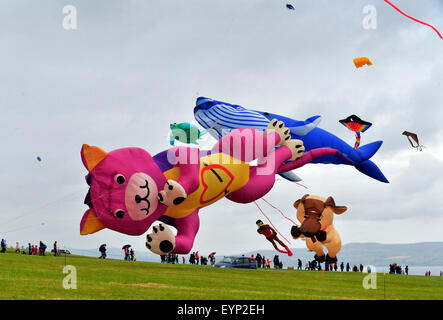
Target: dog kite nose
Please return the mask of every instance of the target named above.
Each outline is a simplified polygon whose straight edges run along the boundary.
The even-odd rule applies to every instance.
[[[136,203],[140,203],[142,199],[140,195],[136,195],[135,197],[135,201]]]

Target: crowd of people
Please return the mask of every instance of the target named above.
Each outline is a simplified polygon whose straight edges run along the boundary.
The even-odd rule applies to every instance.
[[[15,251],[15,253],[22,254],[34,255],[45,256],[47,247],[41,240],[39,244],[33,245],[30,242],[25,249],[25,246],[20,246],[19,242],[16,242]],[[53,245],[53,250],[50,252],[52,252],[54,256],[60,256],[61,252],[60,249],[57,244],[56,240]],[[1,253],[5,253],[7,248],[7,242],[6,240],[2,238],[1,241]]]
[[[271,268],[271,260],[266,258],[267,257],[263,256],[259,253],[257,253],[255,257],[253,256],[255,255],[251,254],[251,259],[255,260],[256,264],[257,264],[257,268]],[[280,260],[278,255],[275,255],[273,259],[274,268],[278,269],[282,269],[283,268],[283,264]]]
[[[124,260],[131,261],[136,261],[134,250],[131,247],[129,250],[129,247],[126,247],[122,250],[124,250]]]
[[[392,274],[399,274],[408,275],[409,269],[409,268],[407,265],[404,269],[396,263],[394,263],[389,265],[389,273]]]
[[[208,265],[209,262],[212,267],[215,263],[215,252],[210,253],[207,257],[199,254],[198,250],[197,252],[192,252],[189,256],[188,263],[194,265]],[[167,263],[178,264],[179,262],[179,256],[176,254],[168,253],[168,254],[160,256],[161,262],[162,263]],[[182,255],[182,264],[186,264],[186,257]]]
[[[352,266],[348,263],[341,262],[339,265],[336,263],[329,263],[325,262],[323,265],[315,260],[305,262],[304,270],[319,271],[332,271],[351,272],[363,272],[364,268],[362,264]],[[19,242],[16,242],[15,252],[20,254],[36,255],[45,256],[47,247],[41,240],[38,245],[28,244],[27,248],[20,246]],[[208,257],[200,255],[198,251],[191,253],[188,260],[191,265],[208,265],[208,261],[212,267],[215,263],[215,252],[210,253]],[[255,256],[251,253],[251,259],[255,261],[258,268],[271,268],[271,260],[258,253]],[[409,275],[409,266],[403,268],[396,263],[389,264],[389,274]],[[170,253],[165,255],[160,256],[162,263],[166,263],[179,264],[179,255]],[[129,247],[124,247],[124,260],[132,261],[136,261],[134,250]],[[276,254],[272,260],[274,269],[283,269],[283,263]],[[55,240],[52,252],[54,256],[60,256],[61,251]],[[106,244],[102,244],[99,249],[101,255],[99,258],[106,259]],[[7,248],[7,241],[1,238],[1,248],[0,253],[5,253]],[[297,259],[297,270],[303,270],[303,263],[301,259]],[[182,255],[182,263],[186,265],[186,257]],[[424,276],[431,276],[431,271],[426,271]],[[368,265],[367,272],[369,273],[372,271]],[[440,276],[443,276],[443,272],[440,270]]]

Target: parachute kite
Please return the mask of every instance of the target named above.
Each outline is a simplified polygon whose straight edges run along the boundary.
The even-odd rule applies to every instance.
[[[292,6],[294,5],[288,4],[286,4],[286,7],[290,10],[294,10],[296,9]]]
[[[313,149],[303,154],[305,150],[302,141],[291,139],[290,129],[285,127],[284,122],[273,120],[268,123],[265,132],[250,128],[233,130],[217,142],[211,150],[203,150],[182,146],[173,147],[152,157],[146,150],[134,147],[118,149],[108,153],[95,146],[83,145],[81,152],[82,162],[89,173],[86,177],[86,181],[90,187],[84,202],[90,207],[84,214],[80,224],[80,234],[85,236],[106,228],[129,235],[140,235],[146,232],[156,220],[163,222],[152,228],[153,232],[146,236],[146,245],[152,252],[162,255],[167,253],[186,254],[190,252],[199,227],[199,210],[223,198],[239,203],[251,203],[261,198],[271,190],[275,182],[275,175],[298,168],[320,157],[330,156],[339,158],[341,163],[356,164],[332,147]],[[177,228],[176,236],[167,225]],[[256,165],[249,164],[257,158],[261,158]]]
[[[388,183],[388,181],[380,170],[370,159],[382,145],[383,141],[379,141],[373,142],[355,149],[336,136],[316,126],[321,120],[321,116],[315,116],[303,121],[296,120],[276,114],[248,109],[241,106],[227,103],[210,99],[211,98],[199,97],[194,110],[194,117],[201,126],[208,130],[211,135],[219,139],[227,132],[239,128],[253,128],[259,130],[264,130],[272,119],[277,119],[283,122],[290,131],[291,138],[303,141],[304,146],[307,151],[314,150],[318,148],[331,148],[339,151],[339,155],[346,155],[346,158],[351,159],[356,169],[365,174],[373,178],[382,182]],[[346,159],[342,160],[341,156],[326,155],[319,157],[313,158],[311,163],[334,164],[350,164]],[[289,170],[285,170],[281,175],[288,180],[294,179]]]
[[[353,148],[357,149],[360,145],[361,138],[360,133],[364,132],[372,126],[372,123],[365,121],[361,119],[357,116],[356,115],[352,115],[344,119],[338,121],[351,131],[355,132],[356,141]]]
[[[190,144],[197,144],[197,140],[201,138],[201,136],[205,134],[207,130],[200,131],[198,127],[190,123],[175,123],[170,125],[171,132],[170,137],[170,145],[174,145],[175,140],[185,143]]]
[[[412,147],[420,151],[422,151],[422,149],[424,146],[419,143],[418,135],[414,133],[406,131],[405,130],[402,134],[403,136],[404,134],[407,138]],[[415,146],[414,144],[413,142],[415,142]]]
[[[369,60],[370,59],[366,57],[362,57],[360,58],[356,58],[353,60],[356,67],[359,68],[365,65],[373,65],[373,63]]]

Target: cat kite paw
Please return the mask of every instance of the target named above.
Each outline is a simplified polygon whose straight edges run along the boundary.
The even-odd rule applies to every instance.
[[[274,119],[272,120],[271,120],[267,127],[265,131],[266,136],[267,135],[272,132],[276,132],[279,135],[280,139],[278,145],[280,145],[284,144],[291,139],[290,133],[290,129],[286,128],[284,123],[281,121],[276,120],[278,119]]]
[[[164,255],[170,252],[174,249],[175,245],[175,236],[170,228],[163,224],[158,225],[153,227],[153,233],[146,235],[146,247],[152,252],[160,255]]]
[[[179,205],[181,203],[187,198],[187,195],[185,190],[179,183],[175,181],[170,179],[166,183],[163,190],[158,193],[159,202],[167,206]]]
[[[302,157],[304,150],[305,152],[305,148],[302,140],[292,139],[288,141],[283,144],[285,145],[291,150],[292,156],[290,160],[293,161],[293,160],[297,160]]]

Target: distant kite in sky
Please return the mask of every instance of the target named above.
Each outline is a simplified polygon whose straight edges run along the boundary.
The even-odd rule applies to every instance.
[[[286,4],[286,7],[290,10],[294,10],[296,9],[292,6],[294,5],[288,4]]]
[[[37,156],[37,160],[40,162],[42,160],[41,157]]]
[[[355,132],[356,140],[354,147],[356,150],[360,145],[360,133],[364,132],[372,126],[372,123],[365,121],[361,119],[357,116],[356,115],[352,115],[344,119],[338,121],[351,131]]]
[[[405,130],[402,134],[403,136],[404,134],[407,138],[412,147],[420,151],[422,151],[423,145],[420,145],[419,140],[417,134],[406,131]],[[416,144],[415,146],[413,142],[413,140]]]
[[[359,58],[355,58],[353,61],[356,67],[359,68],[363,66],[364,65],[373,65],[373,63],[368,59],[370,58],[365,57],[361,57]]]
[[[174,123],[170,125],[171,132],[170,135],[170,145],[174,145],[175,140],[185,143],[190,144],[190,143],[194,144],[198,144],[197,142],[208,130],[200,130],[197,126],[190,123]]]

